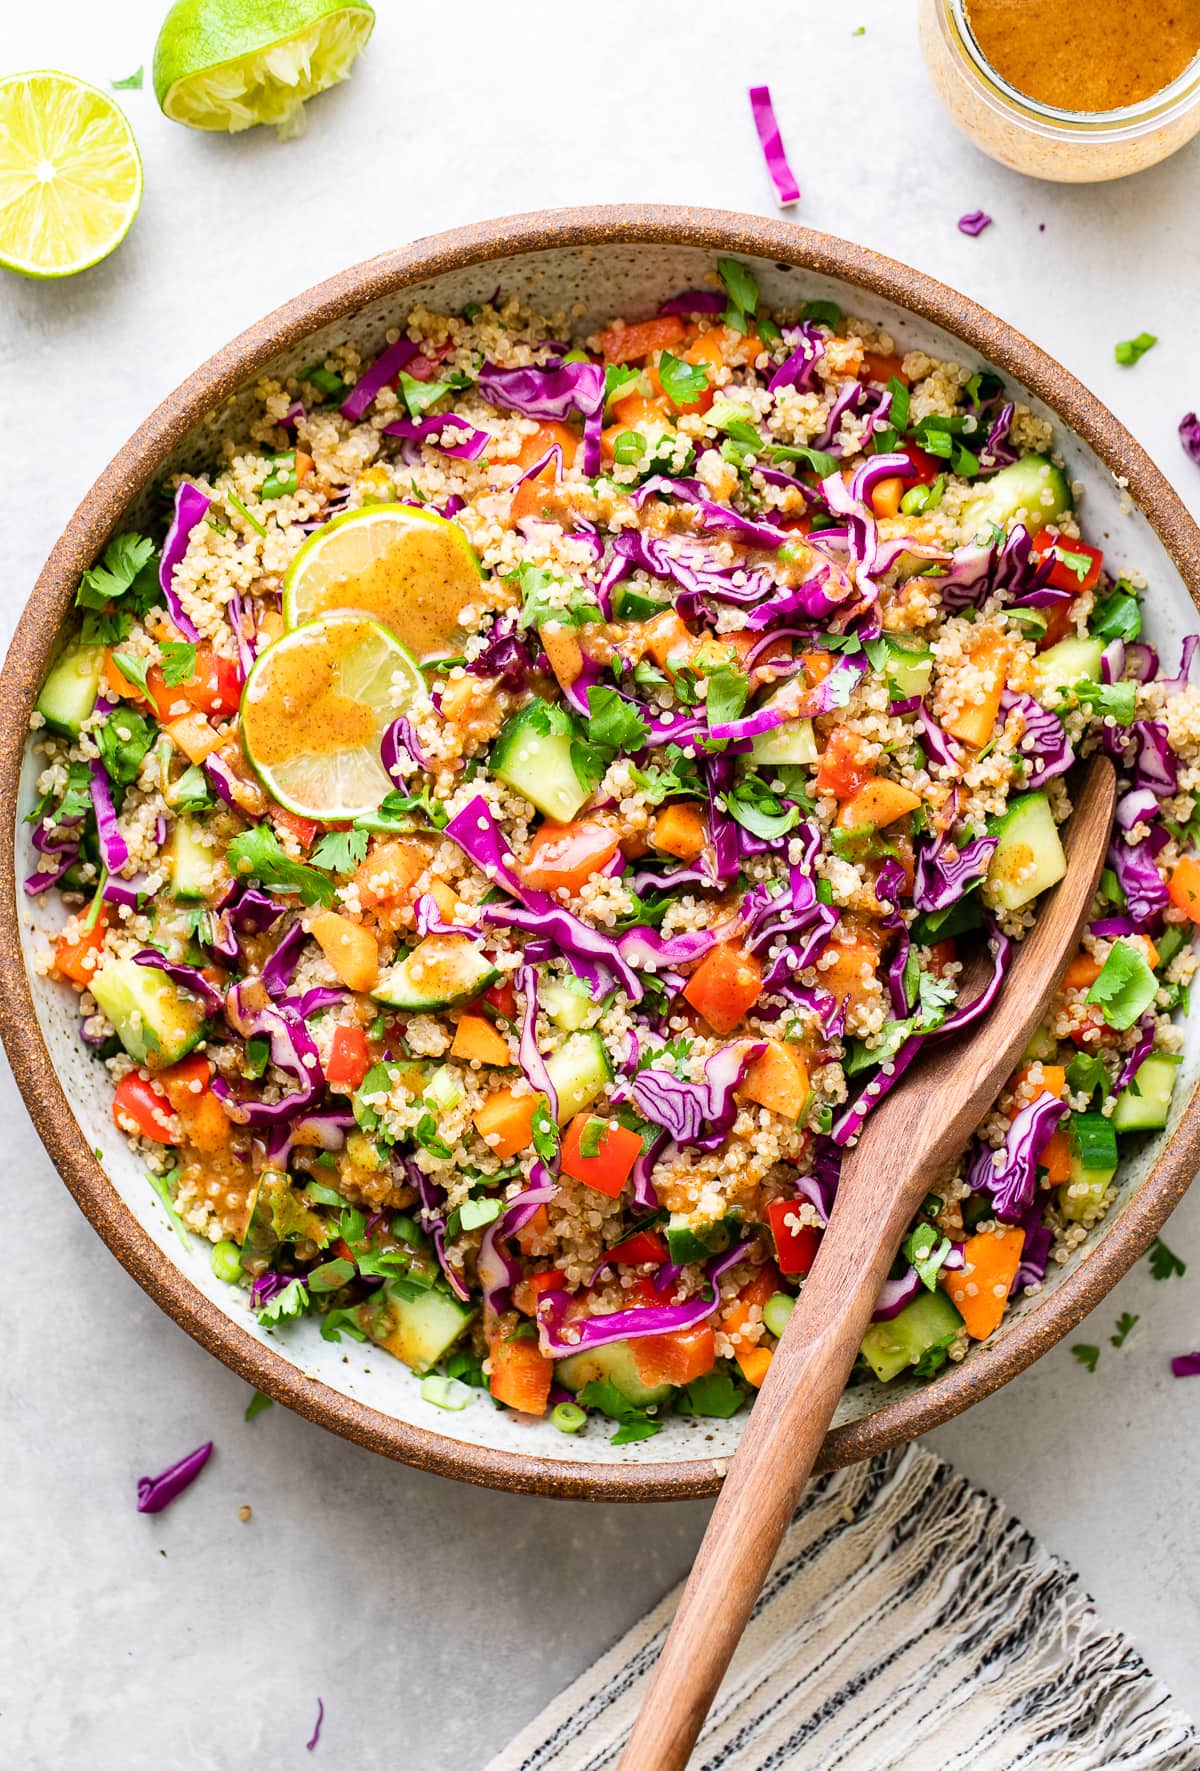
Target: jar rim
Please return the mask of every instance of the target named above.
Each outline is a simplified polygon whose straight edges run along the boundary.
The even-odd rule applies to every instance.
[[[961,49],[990,96],[1049,132],[1069,138],[1091,137],[1096,138],[1139,131],[1150,123],[1157,125],[1200,98],[1200,51],[1173,81],[1132,104],[1101,111],[1079,111],[1047,104],[1026,94],[1010,83],[985,55],[974,34],[968,14],[968,0],[939,0],[940,8]]]

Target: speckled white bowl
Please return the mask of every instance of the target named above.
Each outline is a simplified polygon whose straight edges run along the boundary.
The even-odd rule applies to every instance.
[[[832,297],[849,312],[884,323],[901,347],[997,368],[1017,395],[1053,421],[1071,476],[1085,485],[1084,524],[1113,567],[1146,573],[1148,637],[1172,660],[1200,602],[1200,532],[1145,454],[1093,396],[1021,336],[964,298],[908,268],[841,241],[776,222],[703,211],[622,207],[507,219],[432,238],[356,267],[279,309],[204,365],[136,433],[77,510],[39,579],[5,665],[0,703],[0,827],[4,888],[0,910],[0,1031],[31,1112],[57,1167],[100,1233],[143,1286],[192,1334],[248,1380],[322,1424],[395,1457],[465,1479],[551,1494],[605,1498],[674,1498],[715,1490],[738,1438],[739,1422],[671,1418],[655,1440],[614,1449],[601,1422],[576,1438],[496,1409],[484,1395],[453,1415],[420,1400],[418,1380],[390,1356],[363,1345],[325,1343],[309,1321],[278,1331],[260,1329],[240,1294],[214,1280],[205,1243],[183,1247],[111,1118],[108,1082],[78,1040],[74,992],[37,978],[33,958],[55,913],[30,904],[16,884],[35,864],[24,815],[33,799],[34,766],[25,743],[29,712],[81,573],[117,528],[150,520],[151,488],[172,472],[208,465],[218,438],[243,426],[259,374],[287,375],[349,336],[369,355],[417,303],[451,311],[500,287],[548,314],[566,309],[580,334],[615,315],[642,317],[679,289],[713,283],[716,256],[733,252],[750,262],[768,305],[789,308],[811,297]],[[996,1338],[928,1384],[862,1385],[845,1396],[823,1455],[823,1467],[849,1462],[924,1431],[1006,1381],[1078,1322],[1142,1251],[1185,1189],[1200,1156],[1200,1113],[1190,1105],[1200,1064],[1199,1025],[1192,1027],[1169,1130],[1125,1164],[1119,1201],[1077,1259],[1013,1309]]]

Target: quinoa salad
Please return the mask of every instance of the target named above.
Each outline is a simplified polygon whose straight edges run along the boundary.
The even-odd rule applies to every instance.
[[[417,308],[371,359],[346,343],[286,382],[263,380],[247,428],[200,473],[163,484],[156,532],[118,534],[80,583],[76,621],[47,677],[32,722],[40,799],[31,814],[39,970],[78,999],[79,1031],[110,1079],[113,1113],[185,1242],[200,1237],[242,1308],[275,1334],[312,1315],[325,1339],[376,1343],[421,1375],[424,1400],[448,1410],[495,1403],[622,1443],[653,1436],[668,1414],[729,1417],[752,1398],[821,1245],[845,1149],[918,1050],[986,1014],[1042,894],[1062,877],[1072,764],[1102,747],[1122,777],[1117,822],[1090,922],[1044,1023],[961,1162],[938,1178],[903,1243],[851,1382],[929,1376],[996,1332],[1011,1302],[1069,1259],[1114,1201],[1123,1145],[1167,1124],[1200,912],[1195,812],[1200,775],[1200,691],[1188,681],[1196,635],[1166,663],[1140,638],[1145,581],[1105,565],[1047,423],[978,366],[936,360],[824,300],[768,314],[747,265],[721,259],[708,285],[590,335],[501,297],[447,316]],[[989,954],[991,983],[968,1008],[957,1002],[967,944]]]

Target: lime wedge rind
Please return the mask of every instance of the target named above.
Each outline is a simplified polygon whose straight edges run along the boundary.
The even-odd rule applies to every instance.
[[[282,137],[298,135],[304,127],[304,106],[309,99],[347,78],[374,25],[374,9],[363,0],[348,4],[325,0],[176,0],[161,28],[155,49],[153,75],[156,97],[164,113],[174,121],[209,132],[235,133],[257,125],[274,125]]]
[[[68,277],[98,264],[124,240],[140,207],[144,173],[134,134],[124,113],[108,93],[68,75],[51,70],[37,70],[0,79],[0,267],[34,279]]]

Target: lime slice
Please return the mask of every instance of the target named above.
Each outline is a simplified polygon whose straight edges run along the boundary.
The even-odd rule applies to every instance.
[[[155,46],[153,72],[155,94],[164,113],[173,120],[201,130],[235,132],[260,124],[276,124],[281,137],[298,135],[304,127],[304,101],[348,77],[352,65],[371,35],[375,14],[366,0],[344,5],[337,0],[176,0],[165,18]]]
[[[377,504],[339,515],[314,533],[294,557],[284,579],[283,608],[285,626],[292,628],[333,607],[364,610],[385,624],[421,660],[453,652],[463,637],[460,615],[478,596],[482,576],[473,551],[461,529],[437,513],[402,504]]]
[[[123,240],[139,210],[143,185],[142,165],[133,133],[123,112],[110,96],[73,77],[52,71],[39,71],[0,78],[0,266],[27,276],[41,278],[68,276],[99,262]]]
[[[426,701],[422,674],[408,651],[389,632],[364,614],[338,612],[308,623],[283,636],[263,652],[249,674],[241,700],[241,734],[245,751],[268,792],[290,812],[323,822],[351,819],[373,811],[393,785],[380,758],[381,741],[392,721]]]

